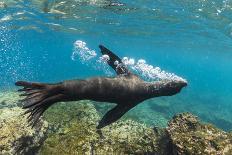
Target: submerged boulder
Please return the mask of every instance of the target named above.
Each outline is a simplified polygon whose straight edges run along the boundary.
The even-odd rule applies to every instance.
[[[88,101],[81,101],[83,102],[61,103],[52,107],[46,114],[45,118],[55,129],[49,135],[39,153],[44,155],[49,154],[124,154],[174,154],[172,155],[181,154],[231,154],[232,148],[232,143],[231,134],[222,131],[211,125],[204,124],[199,121],[196,116],[189,113],[185,113],[174,116],[172,120],[169,123],[167,128],[150,128],[145,125],[130,119],[122,119],[100,130],[96,130],[97,123],[100,119],[101,116],[92,103]]]
[[[35,128],[28,127],[28,123],[26,117],[21,115],[24,111],[23,109],[18,107],[13,107],[15,108],[6,108],[0,109],[0,154],[35,154],[39,149],[41,145],[45,139],[45,135],[47,131],[48,126],[47,122],[41,120]]]
[[[226,154],[232,154],[232,134],[224,132],[209,124],[204,124],[200,123],[196,116],[193,115],[189,113],[185,113],[181,114],[175,115],[168,125],[167,131],[170,138],[170,150],[172,150],[172,154],[195,154],[193,155],[200,154],[221,154],[219,155]]]
[[[131,120],[119,121],[100,130],[96,130],[97,122],[99,121],[100,117],[99,113],[95,109],[94,105],[87,101],[81,102],[81,104],[77,102],[72,104],[68,103],[67,104],[63,103],[59,105],[53,107],[46,115],[48,121],[59,129],[52,133],[50,135],[46,140],[39,154],[107,154],[133,154],[137,153],[141,154],[158,152],[157,141],[157,137],[152,128],[149,128],[144,125]],[[57,125],[62,122],[62,126]],[[68,113],[66,115],[61,113]],[[53,117],[55,114],[56,118]]]
[[[33,154],[38,153],[43,155],[58,154],[68,155],[71,154],[155,154],[173,155],[180,154],[188,154],[192,155],[201,154],[210,154],[228,155],[232,154],[232,133],[228,133],[218,129],[210,124],[204,124],[199,121],[197,117],[189,113],[184,113],[176,115],[169,122],[166,128],[157,127],[153,128],[138,122],[143,122],[137,117],[142,117],[145,112],[147,107],[138,107],[142,112],[139,113],[136,109],[123,118],[114,123],[99,130],[95,129],[104,112],[113,106],[107,106],[102,108],[95,105],[91,101],[63,102],[55,104],[46,111],[43,118],[35,128],[28,127],[27,118],[21,114],[25,111],[19,107],[20,105],[18,93],[10,92],[2,92],[0,95],[0,154]],[[147,118],[157,120],[158,112],[157,115]],[[152,111],[148,111],[153,115]],[[155,120],[148,120],[152,122]]]
[[[4,91],[0,92],[0,109],[5,108],[10,108],[15,107],[20,105],[20,104],[19,100],[21,99],[18,92],[8,91]]]

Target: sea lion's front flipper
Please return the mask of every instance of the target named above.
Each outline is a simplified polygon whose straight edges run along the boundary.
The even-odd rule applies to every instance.
[[[126,75],[130,74],[129,70],[126,67],[122,62],[120,58],[111,51],[102,45],[99,45],[99,47],[101,50],[102,55],[107,55],[109,56],[109,60],[107,62],[115,71],[117,74],[118,75]]]
[[[97,129],[100,129],[118,120],[119,119],[127,112],[136,105],[130,104],[126,105],[122,104],[124,105],[118,105],[106,113],[100,121],[98,127],[97,125]]]

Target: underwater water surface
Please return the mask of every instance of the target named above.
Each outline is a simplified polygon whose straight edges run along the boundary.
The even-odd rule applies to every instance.
[[[116,1],[96,0],[62,1],[56,0],[42,1],[36,0],[24,1],[2,0],[0,4],[0,85],[1,91],[15,89],[14,84],[16,80],[24,80],[46,82],[56,82],[68,79],[84,78],[95,76],[112,76],[116,75],[108,66],[98,62],[100,56],[99,44],[103,44],[121,57],[131,58],[132,70],[139,62],[145,65],[140,72],[141,77],[149,81],[155,81],[158,77],[152,77],[152,70],[158,67],[166,73],[172,73],[187,80],[189,85],[176,96],[156,98],[146,101],[133,109],[132,112],[138,112],[138,117],[142,116],[141,121],[154,126],[161,125],[150,121],[148,115],[158,114],[165,120],[170,119],[174,114],[187,111],[197,115],[205,122],[209,122],[224,130],[232,130],[232,27],[232,2],[228,0],[221,1],[217,0],[176,0],[172,1],[162,0],[136,0],[132,1],[126,0]],[[76,43],[80,42],[86,46],[81,46]]]

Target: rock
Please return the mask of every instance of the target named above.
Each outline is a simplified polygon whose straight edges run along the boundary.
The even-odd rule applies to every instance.
[[[126,113],[125,117],[128,118],[132,119],[141,123],[145,123],[145,124],[150,126],[151,127],[155,127],[153,126],[160,127],[166,127],[167,125],[168,119],[164,117],[164,115],[162,113],[155,111],[151,109],[149,104],[145,103],[144,103],[137,106],[131,110],[127,113]]]
[[[193,155],[202,154],[232,154],[232,135],[231,133],[227,133],[221,130],[220,130],[213,126],[208,124],[204,124],[200,123],[196,116],[193,115],[189,113],[185,113],[181,114],[175,115],[168,125],[167,131],[170,138],[170,149],[172,150],[172,154],[195,154]]]
[[[57,128],[54,132],[49,135],[41,149],[40,154],[137,154],[154,153],[159,152],[159,148],[157,146],[157,136],[153,129],[147,127],[143,124],[130,120],[126,120],[124,121],[120,120],[106,127],[101,130],[96,130],[97,123],[100,119],[99,114],[92,103],[87,101],[82,101],[81,103],[76,102],[68,103],[60,103],[52,108],[46,114],[45,119],[47,118],[51,125],[53,125]]]
[[[19,100],[22,99],[19,95],[19,93],[18,92],[8,91],[2,91],[4,92],[0,92],[0,109],[3,108],[10,108],[18,106],[21,106],[21,102],[20,104]]]
[[[39,149],[46,137],[45,135],[47,131],[48,125],[46,122],[41,120],[38,125],[34,128],[28,127],[28,123],[26,117],[21,115],[24,111],[24,110],[18,107],[13,107],[15,108],[6,108],[0,109],[0,154],[35,154]]]
[[[167,125],[168,119],[164,117],[165,116],[161,113],[151,109],[149,103],[144,103],[138,105],[125,114],[121,119],[122,120],[126,119],[130,119],[135,121],[138,122],[143,123],[151,127],[155,126],[162,127],[166,127]],[[99,112],[103,115],[108,111],[114,107],[116,105],[114,104],[109,104],[105,103],[103,104],[95,103],[94,105],[98,112]]]
[[[184,113],[176,115],[169,122],[167,128],[155,127],[150,127],[140,122],[163,125],[166,121],[166,118],[159,117],[162,113],[154,113],[147,105],[137,107],[126,116],[114,123],[100,130],[95,129],[104,112],[113,106],[111,105],[101,106],[89,101],[67,102],[56,103],[47,110],[36,128],[29,127],[25,117],[20,115],[25,111],[19,107],[19,93],[6,92],[0,94],[0,154],[33,154],[38,153],[43,155],[52,154],[114,154],[169,154],[191,154],[195,155],[200,154],[232,154],[232,133],[228,133],[218,129],[211,125],[201,123],[196,116],[189,113]],[[140,119],[144,116],[147,119]],[[148,116],[144,114],[149,113]]]

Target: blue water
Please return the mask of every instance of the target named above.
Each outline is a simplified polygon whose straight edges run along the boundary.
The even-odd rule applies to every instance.
[[[158,66],[164,70],[171,72],[188,80],[188,86],[181,93],[173,97],[159,98],[151,100],[143,104],[152,108],[152,110],[160,112],[165,118],[169,119],[176,113],[187,111],[191,112],[199,116],[201,120],[212,123],[218,127],[228,131],[232,129],[232,36],[232,2],[228,0],[223,1],[179,0],[170,1],[164,0],[160,1],[144,0],[121,0],[122,6],[107,6],[109,1],[87,1],[78,2],[70,1],[58,7],[54,7],[59,1],[48,1],[46,4],[36,0],[23,2],[6,1],[8,8],[0,8],[0,88],[4,90],[12,88],[16,80],[24,80],[50,82],[55,82],[67,79],[82,78],[93,76],[107,76],[103,69],[94,69],[96,64],[70,59],[74,49],[74,44],[76,40],[81,40],[87,43],[88,48],[94,50],[99,54],[98,44],[104,45],[122,57],[127,56],[136,59],[144,59],[149,65]],[[156,104],[163,100],[169,103],[168,109],[163,109]],[[63,13],[52,12],[51,9],[58,10]]]

